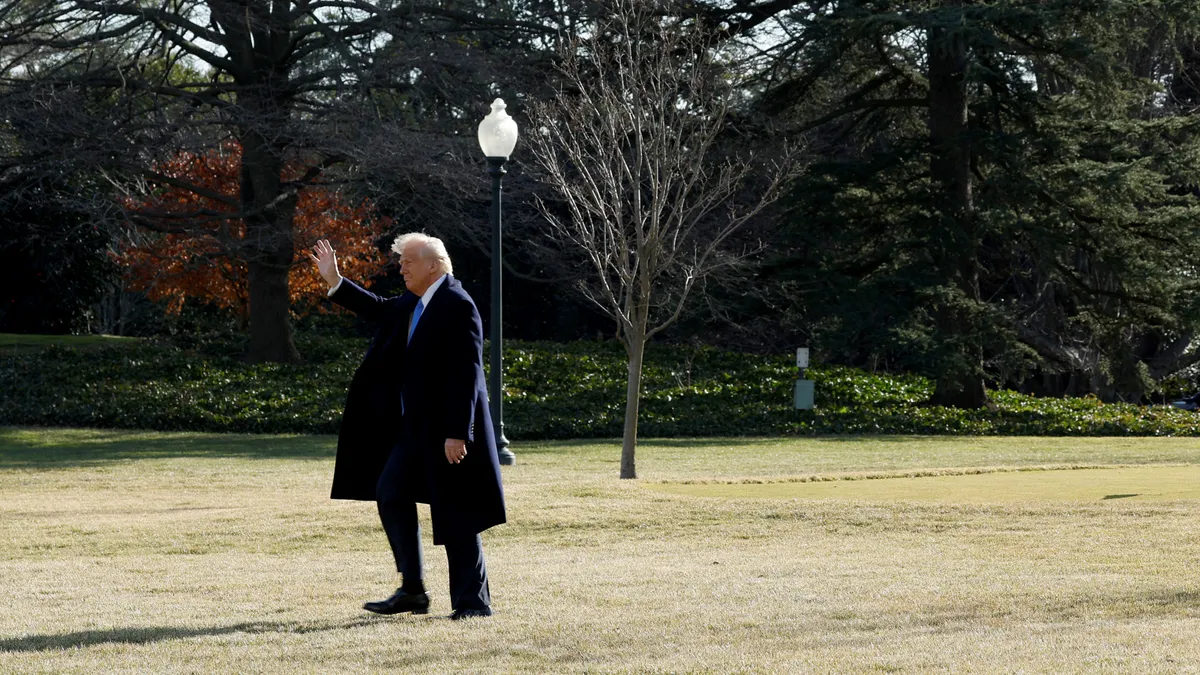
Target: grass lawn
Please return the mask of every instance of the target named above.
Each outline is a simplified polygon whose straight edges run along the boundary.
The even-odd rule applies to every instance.
[[[0,355],[20,353],[34,353],[42,350],[48,346],[55,345],[78,348],[84,348],[100,346],[108,346],[136,341],[138,338],[104,335],[53,335],[0,333]]]
[[[434,613],[426,617],[377,618],[360,610],[362,601],[385,597],[396,583],[373,504],[327,500],[334,438],[0,428],[0,673],[167,672],[171,673],[492,672],[1200,672],[1200,440],[1171,438],[869,438],[646,441],[639,449],[639,481],[617,481],[617,442],[517,443],[518,465],[504,468],[510,523],[484,534],[496,617],[460,623],[447,621],[445,553],[429,545],[428,510],[421,508]]]

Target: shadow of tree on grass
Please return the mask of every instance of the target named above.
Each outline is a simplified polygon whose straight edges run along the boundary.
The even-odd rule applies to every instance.
[[[275,633],[302,634],[352,629],[373,624],[384,619],[373,617],[364,617],[346,621],[321,623],[279,622],[246,622],[225,626],[195,627],[174,627],[170,626],[135,628],[117,628],[106,630],[90,630],[59,634],[39,635],[0,639],[0,652],[35,652],[87,647],[104,644],[146,644],[199,637],[227,635],[240,633],[251,634]]]
[[[186,457],[209,458],[282,459],[332,459],[337,441],[333,436],[224,434],[82,429],[43,429],[0,427],[0,468],[65,468],[94,465],[112,461]]]

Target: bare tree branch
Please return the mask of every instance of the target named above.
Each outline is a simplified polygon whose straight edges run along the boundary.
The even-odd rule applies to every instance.
[[[676,321],[705,277],[730,269],[757,250],[753,247],[732,250],[728,245],[736,233],[775,199],[798,168],[796,149],[785,144],[775,162],[768,162],[749,149],[731,150],[721,137],[740,83],[726,67],[720,47],[720,29],[702,19],[679,21],[678,16],[690,16],[685,5],[618,0],[606,4],[610,15],[587,37],[566,44],[559,55],[562,83],[556,97],[532,106],[531,147],[546,180],[561,198],[565,213],[539,205],[563,250],[574,251],[592,272],[579,286],[584,296],[616,322],[630,358],[621,477],[636,477],[634,461],[642,359],[646,342]]]

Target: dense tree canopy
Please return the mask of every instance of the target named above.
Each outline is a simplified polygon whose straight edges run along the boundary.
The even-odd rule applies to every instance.
[[[861,363],[876,361],[927,372],[938,382],[935,401],[966,406],[983,406],[985,380],[1026,382],[1037,373],[1052,392],[1063,389],[1051,376],[1065,373],[1074,391],[1140,396],[1148,387],[1137,374],[1151,361],[1182,363],[1165,352],[1189,344],[1195,325],[1196,200],[1198,119],[1185,99],[1180,46],[1193,43],[1180,10],[1170,4],[1064,0],[1046,3],[849,1],[821,3],[821,11],[789,18],[800,36],[765,80],[759,105],[814,131],[820,160],[794,191],[795,220],[789,238],[795,256],[776,261],[777,277],[806,290],[804,319],[837,360]]]
[[[204,197],[205,190],[153,170],[177,154],[236,140],[242,148],[235,214],[248,233],[236,252],[245,266],[250,309],[249,354],[253,360],[291,361],[299,358],[290,333],[288,276],[296,259],[294,223],[299,189],[332,167],[354,165],[376,173],[412,163],[427,164],[431,156],[462,145],[453,136],[466,130],[465,105],[507,82],[498,73],[517,73],[534,49],[529,36],[554,36],[554,25],[543,21],[563,12],[560,3],[481,3],[465,1],[422,5],[328,1],[212,0],[148,5],[134,0],[98,3],[87,0],[18,2],[0,6],[0,49],[7,164],[51,172],[64,165],[90,167],[133,193],[138,181],[164,182]],[[285,177],[285,163],[298,153],[312,159],[304,176]]]
[[[1176,0],[718,0],[675,3],[639,2],[669,23],[689,20],[711,28],[727,83],[738,82],[723,143],[781,126],[808,147],[808,170],[792,184],[786,201],[750,230],[765,253],[753,277],[726,275],[702,290],[661,339],[709,340],[733,334],[765,350],[808,344],[820,360],[922,372],[937,383],[936,401],[967,408],[988,405],[987,387],[1010,385],[1045,393],[1085,393],[1137,399],[1153,390],[1155,380],[1200,363],[1200,295],[1195,267],[1200,200],[1200,5]],[[245,224],[245,243],[236,253],[248,279],[250,354],[260,360],[294,360],[289,323],[301,196],[311,182],[336,180],[368,197],[402,229],[423,229],[444,237],[476,267],[487,264],[486,180],[472,130],[493,96],[502,95],[523,126],[527,108],[566,90],[555,66],[561,46],[595,31],[594,17],[611,15],[610,3],[562,0],[454,1],[429,4],[234,0],[170,3],[17,0],[0,10],[0,178],[88,174],[92,179],[71,208],[111,220],[137,217],[112,210],[115,190],[144,197],[165,184],[198,207],[213,197],[202,184],[158,170],[173,158],[238,141],[243,149],[234,192],[224,192],[221,215]],[[552,213],[566,214],[519,142],[508,176],[509,273],[523,284],[568,287],[582,278],[530,205],[539,197]],[[560,325],[581,314],[582,300],[551,291],[538,325]],[[301,175],[286,168],[297,156],[307,162]]]

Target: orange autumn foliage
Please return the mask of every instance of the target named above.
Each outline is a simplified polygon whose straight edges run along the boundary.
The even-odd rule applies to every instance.
[[[126,200],[124,206],[163,229],[183,231],[160,232],[158,227],[140,228],[134,241],[123,248],[117,257],[126,265],[130,288],[146,292],[149,299],[166,302],[167,311],[178,314],[187,299],[196,299],[236,312],[243,317],[249,316],[248,266],[236,253],[247,231],[241,218],[223,218],[218,214],[238,212],[241,145],[230,141],[220,148],[203,153],[185,152],[154,168],[157,172],[230,199],[228,203],[182,188],[164,185],[149,198]],[[352,203],[344,194],[330,187],[312,186],[299,190],[293,223],[293,240],[296,256],[288,275],[289,294],[293,309],[303,313],[317,306],[328,290],[307,255],[318,239],[328,239],[337,251],[341,274],[367,282],[384,268],[386,257],[374,243],[387,227],[389,220],[378,216],[370,202]],[[285,181],[301,178],[307,167],[298,161],[288,163],[281,178]]]

